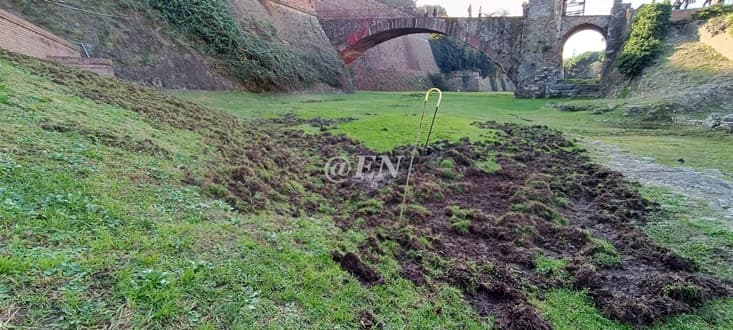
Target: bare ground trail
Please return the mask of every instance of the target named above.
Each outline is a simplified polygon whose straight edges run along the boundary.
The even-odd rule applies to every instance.
[[[604,164],[614,170],[622,173],[632,180],[648,185],[666,187],[683,194],[693,199],[707,201],[712,209],[716,211],[733,225],[733,182],[723,176],[721,172],[714,169],[703,171],[699,171],[686,167],[670,167],[659,164],[652,158],[644,157],[638,158],[616,146],[607,144],[595,140],[586,145],[608,160]]]

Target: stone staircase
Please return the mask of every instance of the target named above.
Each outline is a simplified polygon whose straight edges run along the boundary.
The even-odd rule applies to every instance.
[[[560,82],[552,84],[547,84],[546,97],[568,97],[572,98],[579,97],[602,97],[602,89],[600,83],[581,83]]]

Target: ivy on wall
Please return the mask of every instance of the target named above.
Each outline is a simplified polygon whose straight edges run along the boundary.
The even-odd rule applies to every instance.
[[[644,5],[637,11],[632,24],[630,37],[618,59],[618,67],[620,72],[628,76],[635,76],[640,74],[647,66],[651,64],[661,51],[663,40],[670,25],[672,6],[668,3],[654,3]]]
[[[242,81],[249,90],[258,91],[285,90],[306,87],[318,80],[319,76],[312,66],[305,63],[303,55],[292,49],[286,49],[276,36],[276,31],[269,23],[250,21],[240,25],[230,14],[227,0],[147,0],[150,6],[160,12],[165,19],[184,33],[190,34],[203,41],[207,46],[209,51],[224,61],[233,76]]]

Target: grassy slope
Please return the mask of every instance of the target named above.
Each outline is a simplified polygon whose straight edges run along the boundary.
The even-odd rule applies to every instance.
[[[701,105],[697,111],[704,113],[719,109],[714,106],[708,107],[703,105],[716,103],[714,100],[699,100],[708,96],[707,91],[716,88],[727,87],[733,85],[733,62],[719,54],[711,47],[684,33],[678,36],[670,36],[667,40],[667,45],[660,59],[654,65],[647,69],[632,89],[632,98],[629,102],[641,103],[674,102],[697,105],[690,100],[697,102]]]
[[[444,285],[428,292],[399,277],[396,261],[386,259],[379,270],[391,281],[373,290],[365,288],[331,261],[330,252],[340,248],[353,248],[363,237],[337,229],[329,218],[289,218],[270,214],[244,215],[234,211],[224,202],[206,197],[197,187],[181,184],[188,171],[198,171],[211,156],[211,142],[205,131],[175,128],[167,122],[152,120],[145,114],[75,96],[73,87],[62,86],[0,59],[0,113],[5,120],[0,129],[0,314],[0,325],[46,328],[93,327],[250,327],[271,328],[294,327],[329,328],[358,325],[362,310],[377,313],[376,321],[401,327],[425,328],[480,327],[482,322],[466,304],[458,290]],[[182,105],[180,121],[206,120],[184,117],[197,115]],[[154,107],[150,99],[136,99],[137,105]],[[125,97],[126,86],[108,85]]]

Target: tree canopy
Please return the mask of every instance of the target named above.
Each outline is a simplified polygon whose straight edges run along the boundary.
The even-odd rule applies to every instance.
[[[462,42],[450,37],[436,35],[429,41],[436,61],[438,66],[443,73],[448,73],[467,70],[472,71],[478,71],[483,78],[495,74],[497,70],[497,66],[492,62],[481,52],[469,46]]]

